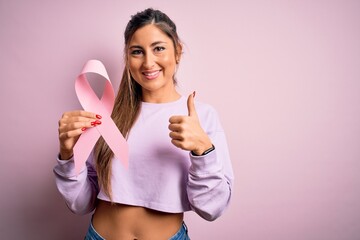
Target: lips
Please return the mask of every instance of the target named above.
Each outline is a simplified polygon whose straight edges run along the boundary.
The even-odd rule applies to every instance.
[[[151,80],[157,78],[159,75],[161,70],[158,70],[154,71],[150,71],[142,72],[142,73],[145,77],[146,79]]]

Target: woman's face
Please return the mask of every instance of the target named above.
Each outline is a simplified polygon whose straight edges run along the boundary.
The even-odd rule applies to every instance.
[[[175,88],[173,79],[176,69],[176,65],[177,63],[174,45],[172,40],[156,26],[152,24],[149,24],[137,30],[133,35],[129,43],[129,47],[127,51],[128,63],[130,72],[135,81],[142,86],[143,94],[167,95],[169,92],[173,92]]]

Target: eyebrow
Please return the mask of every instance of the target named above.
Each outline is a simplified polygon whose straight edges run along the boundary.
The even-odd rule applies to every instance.
[[[165,42],[161,41],[158,41],[154,42],[149,46],[153,47],[159,44],[168,44]],[[133,45],[129,47],[129,49],[136,48],[142,48],[140,49],[144,48],[139,45]]]

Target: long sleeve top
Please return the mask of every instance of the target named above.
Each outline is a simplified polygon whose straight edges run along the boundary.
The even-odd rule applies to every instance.
[[[159,104],[142,102],[140,113],[129,134],[127,140],[129,147],[129,165],[126,169],[117,158],[113,158],[111,162],[112,172],[111,182],[112,194],[112,202],[143,207],[165,212],[176,213],[193,210],[206,220],[212,221],[221,215],[229,203],[231,196],[234,177],[225,135],[216,112],[211,106],[195,101],[196,110],[202,127],[213,143],[216,149],[203,156],[196,156],[173,145],[169,136],[169,117],[176,115],[188,115],[187,100],[184,96],[177,101]],[[57,187],[71,211],[80,214],[85,214],[94,210],[96,206],[96,199],[111,201],[99,186],[94,165],[94,158],[91,154],[84,167],[77,176],[75,172],[74,159],[64,160],[57,159],[57,164],[54,168]]]

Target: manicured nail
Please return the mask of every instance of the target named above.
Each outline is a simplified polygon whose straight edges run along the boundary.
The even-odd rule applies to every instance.
[[[92,121],[94,122],[91,122],[91,126],[95,126],[96,125],[96,121]]]
[[[84,131],[88,128],[84,127],[80,129],[82,130],[83,131]]]
[[[102,118],[100,114],[99,116],[97,113],[96,118],[101,119]]]
[[[196,94],[196,93],[194,90],[193,95],[194,98]]]
[[[96,119],[95,124],[100,125],[101,123],[101,121],[97,120]]]

